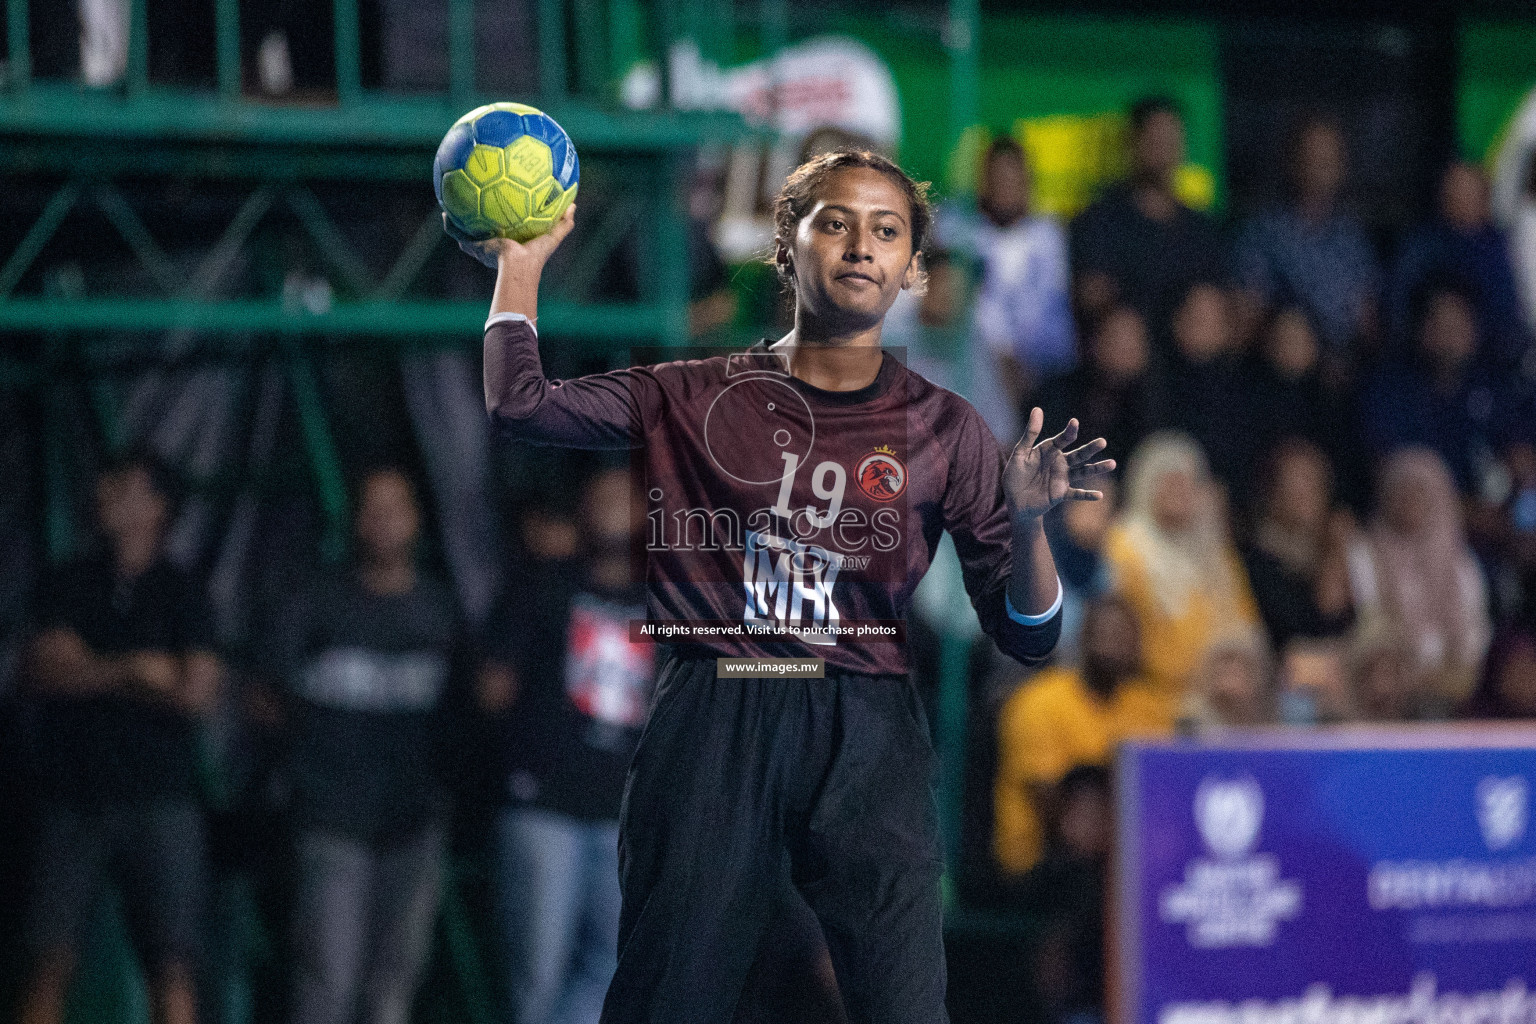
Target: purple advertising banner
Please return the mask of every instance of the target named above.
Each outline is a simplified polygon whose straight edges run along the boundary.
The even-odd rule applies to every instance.
[[[1522,728],[1260,733],[1217,744],[1134,744],[1124,749],[1120,760],[1118,873],[1115,912],[1117,1024],[1536,1024],[1536,835],[1529,812],[1536,771],[1536,730]]]

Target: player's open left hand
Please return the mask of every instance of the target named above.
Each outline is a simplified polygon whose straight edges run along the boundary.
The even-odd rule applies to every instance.
[[[486,238],[472,236],[459,229],[447,214],[443,214],[444,230],[459,243],[462,250],[491,269],[496,269],[503,254],[509,259],[531,270],[541,270],[550,255],[574,227],[575,204],[573,202],[549,231],[522,243],[511,239],[494,236]]]
[[[1099,500],[1103,493],[1083,486],[1113,470],[1116,464],[1113,459],[1093,460],[1108,444],[1103,438],[1097,438],[1073,449],[1079,430],[1078,420],[1072,418],[1060,433],[1052,437],[1036,441],[1044,426],[1044,412],[1038,407],[1031,410],[1026,431],[1009,456],[1004,470],[1003,485],[1010,512],[1015,515],[1040,516],[1065,500]]]

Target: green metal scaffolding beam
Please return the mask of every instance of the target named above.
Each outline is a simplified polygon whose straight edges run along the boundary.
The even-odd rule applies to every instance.
[[[415,299],[400,301],[364,300],[335,303],[329,310],[317,313],[293,309],[274,299],[229,299],[207,302],[172,298],[81,298],[64,301],[48,298],[16,297],[0,301],[0,331],[42,331],[79,333],[192,331],[218,335],[264,333],[345,337],[368,336],[395,338],[456,338],[466,346],[478,345],[488,308],[488,301]],[[631,342],[665,337],[674,328],[671,304],[605,304],[548,302],[541,304],[540,329],[548,336]]]

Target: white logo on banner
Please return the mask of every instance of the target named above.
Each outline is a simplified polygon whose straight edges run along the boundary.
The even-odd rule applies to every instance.
[[[1536,906],[1536,856],[1513,859],[1471,859],[1379,861],[1373,864],[1367,881],[1369,905],[1376,911],[1412,911],[1454,909],[1507,909]],[[1527,832],[1529,813],[1529,784],[1523,776],[1488,776],[1479,781],[1474,790],[1476,818],[1487,849],[1493,853],[1511,853]]]
[[[1263,792],[1253,779],[1223,781],[1207,777],[1198,788],[1195,797],[1195,818],[1201,834],[1210,850],[1222,858],[1233,859],[1251,852],[1256,843],[1264,809]]]
[[[1481,780],[1476,788],[1477,818],[1488,848],[1495,852],[1504,850],[1518,842],[1524,835],[1528,820],[1528,786],[1525,778],[1517,776],[1506,778],[1490,776]]]
[[[1301,906],[1301,887],[1295,882],[1280,879],[1278,858],[1255,852],[1264,811],[1263,791],[1252,778],[1224,779],[1208,775],[1197,788],[1193,808],[1195,822],[1208,849],[1216,859],[1196,858],[1186,865],[1183,883],[1166,887],[1159,900],[1160,916],[1165,923],[1186,925],[1189,944],[1202,948],[1270,945],[1275,937],[1279,922],[1297,917]]]

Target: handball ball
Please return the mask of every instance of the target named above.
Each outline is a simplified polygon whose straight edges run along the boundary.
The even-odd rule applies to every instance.
[[[482,106],[464,115],[450,129],[440,145],[434,163],[434,187],[441,208],[461,231],[474,238],[506,237],[523,243],[550,230],[576,196],[579,172],[576,149],[564,130],[550,117],[532,106],[505,102]]]

